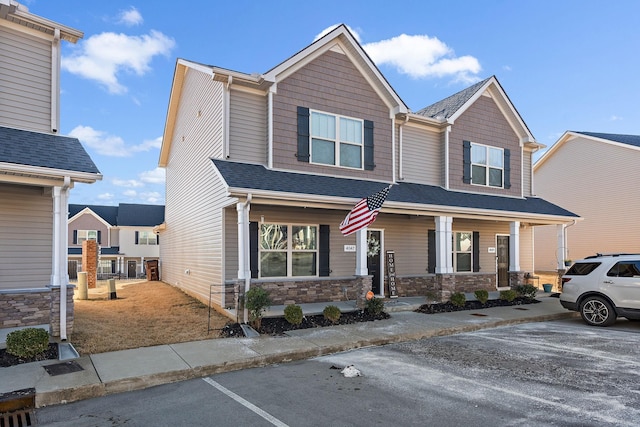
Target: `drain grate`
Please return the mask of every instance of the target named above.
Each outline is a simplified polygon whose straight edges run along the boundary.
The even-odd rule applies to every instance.
[[[478,313],[471,313],[472,316],[482,317],[486,317],[487,316],[486,314]]]
[[[77,362],[73,361],[69,361],[61,363],[44,366],[43,367],[50,376],[55,376],[84,370]]]
[[[22,409],[24,410],[15,411],[10,413],[6,413],[0,414],[0,427],[23,427],[32,426],[36,425],[35,420],[33,409]]]

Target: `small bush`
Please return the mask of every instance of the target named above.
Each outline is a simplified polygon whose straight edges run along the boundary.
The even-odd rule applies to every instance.
[[[384,303],[382,299],[374,297],[366,301],[365,308],[365,312],[369,314],[370,315],[376,316],[381,314],[384,310]]]
[[[15,331],[8,334],[6,338],[6,351],[11,355],[22,358],[31,358],[42,353],[48,349],[49,345],[49,334],[45,329],[39,328],[27,328]]]
[[[298,305],[294,304],[290,304],[285,307],[284,312],[284,317],[290,324],[294,325],[298,325],[302,323],[303,319],[303,313],[302,308]]]
[[[323,313],[324,318],[328,320],[334,324],[338,322],[341,316],[341,312],[339,308],[337,306],[333,305],[329,305],[324,308]]]
[[[250,321],[255,328],[259,329],[261,325],[261,321],[263,313],[272,303],[267,291],[259,287],[253,287],[245,294],[245,305],[249,313]]]
[[[481,289],[474,291],[475,298],[483,305],[487,302],[489,298],[489,294],[487,290]]]
[[[517,294],[518,293],[514,290],[502,290],[504,291],[500,291],[500,298],[501,300],[505,300],[509,302],[511,302],[516,298]]]
[[[524,284],[516,287],[516,291],[518,295],[522,297],[531,299],[535,298],[537,292],[537,288],[531,284]]]
[[[465,305],[466,301],[466,297],[464,293],[458,292],[456,292],[451,295],[450,300],[453,305],[458,307],[462,307]]]

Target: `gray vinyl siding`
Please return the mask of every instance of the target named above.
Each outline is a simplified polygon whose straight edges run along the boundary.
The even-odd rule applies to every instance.
[[[44,287],[50,284],[52,271],[53,205],[51,196],[38,187],[0,184],[0,251],[0,289],[18,289]]]
[[[616,145],[601,142],[582,137],[567,141],[535,169],[535,191],[540,197],[557,204],[583,217],[581,221],[567,228],[568,257],[573,260],[597,253],[616,252],[640,253],[640,222],[637,217],[640,212],[640,199],[637,184],[640,180],[640,149],[636,147]],[[536,232],[536,269],[541,270],[556,270],[557,238],[556,227],[546,227]]]
[[[20,33],[10,28],[0,26],[0,58],[6,58],[0,62],[0,125],[42,132],[51,132],[51,72],[52,66],[51,59],[52,51],[50,42],[24,33]],[[13,58],[10,62],[7,58]]]
[[[267,134],[267,97],[263,95],[249,93],[236,90],[231,90],[230,95],[230,114],[229,133],[230,137],[229,160],[266,164],[268,143]]]
[[[215,173],[210,158],[222,156],[223,91],[222,84],[214,81],[204,74],[190,69],[185,80],[166,170],[166,194],[165,217],[166,229],[161,235],[161,272],[163,281],[178,287],[205,302],[209,302],[210,284],[218,287],[223,284],[223,206],[227,199],[225,192]],[[221,293],[214,293],[212,298],[215,303],[221,304]]]
[[[523,152],[523,163],[522,161],[523,169],[523,196],[527,197],[532,195],[532,158],[533,154],[529,151],[525,150]]]
[[[403,165],[403,176],[406,181],[411,182],[430,185],[441,185],[442,153],[442,146],[440,142],[440,134],[425,128],[406,124],[403,128],[403,139],[402,143],[403,153],[402,159]]]
[[[479,232],[480,238],[479,246],[480,264],[480,273],[496,273],[496,254],[488,251],[488,247],[496,247],[496,235],[510,235],[510,222],[477,221],[453,218],[452,230],[454,232],[471,232],[475,231]],[[520,262],[523,263],[523,255],[521,252]],[[521,243],[521,251],[522,249],[522,241]]]
[[[427,268],[428,264],[428,229],[434,229],[434,221],[432,217],[413,217],[384,214],[380,214],[370,229],[384,231],[384,251],[395,251],[396,273],[397,276],[422,276],[428,274]],[[386,266],[383,266],[383,271],[386,271]]]

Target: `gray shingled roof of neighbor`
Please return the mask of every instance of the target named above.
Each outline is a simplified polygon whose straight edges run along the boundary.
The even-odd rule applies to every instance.
[[[121,203],[117,206],[91,205],[69,204],[69,214],[68,218],[72,218],[84,209],[88,208],[112,226],[155,226],[164,222],[164,205],[128,204]]]
[[[276,192],[329,196],[359,199],[374,194],[389,185],[381,182],[269,170],[261,165],[234,162],[216,159],[211,160],[229,187],[238,189],[271,191]],[[506,197],[450,191],[436,186],[402,182],[392,187],[387,197],[388,201],[426,205],[445,206],[545,215],[579,218],[579,216],[554,204],[536,197],[522,198]]]
[[[120,253],[119,250],[119,246],[113,246],[115,247],[110,247],[106,248],[100,247],[100,254],[103,255],[117,255]],[[68,248],[68,255],[82,255],[82,248],[80,247],[74,247],[72,248]]]
[[[432,118],[447,119],[453,115],[488,81],[492,78],[490,77],[469,87],[418,111],[414,114]]]
[[[77,138],[35,132],[0,126],[0,162],[78,172],[96,174],[100,172]]]
[[[593,132],[573,131],[574,133],[597,138],[609,140],[615,142],[626,144],[638,147],[640,147],[640,135],[627,135],[621,134],[599,133]]]

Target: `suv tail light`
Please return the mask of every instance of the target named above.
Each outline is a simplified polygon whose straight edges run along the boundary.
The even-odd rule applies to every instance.
[[[569,277],[562,277],[562,284],[564,284],[570,281],[572,279]]]

